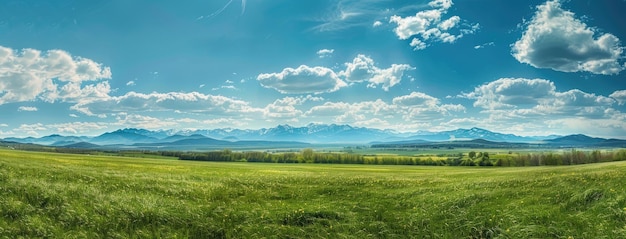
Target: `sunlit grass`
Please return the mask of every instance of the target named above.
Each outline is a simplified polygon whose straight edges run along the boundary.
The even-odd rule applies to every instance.
[[[0,237],[121,238],[187,237],[198,238],[399,238],[599,238],[626,238],[626,162],[550,167],[502,168],[353,165],[234,163],[198,162],[104,156],[58,154],[0,150]]]

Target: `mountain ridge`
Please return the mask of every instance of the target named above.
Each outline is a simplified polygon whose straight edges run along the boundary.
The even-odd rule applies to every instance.
[[[578,134],[563,136],[554,135],[544,136],[520,136],[513,134],[499,133],[476,127],[465,129],[461,128],[453,130],[435,132],[425,131],[420,131],[405,133],[395,131],[362,127],[357,127],[345,124],[317,124],[311,123],[304,126],[296,127],[285,124],[270,128],[252,129],[221,128],[215,129],[180,130],[151,130],[136,128],[126,128],[104,133],[95,137],[79,136],[65,136],[54,134],[37,138],[32,137],[20,138],[7,138],[3,140],[21,143],[32,143],[46,145],[70,145],[82,142],[98,145],[132,145],[136,144],[145,145],[171,143],[182,140],[187,140],[178,143],[187,142],[192,145],[194,140],[202,140],[208,143],[222,144],[222,142],[260,141],[275,142],[297,142],[319,144],[353,144],[402,143],[457,141],[479,139],[495,142],[524,143],[539,143],[561,145],[575,145],[587,143],[598,144],[620,144],[622,140],[596,138]]]

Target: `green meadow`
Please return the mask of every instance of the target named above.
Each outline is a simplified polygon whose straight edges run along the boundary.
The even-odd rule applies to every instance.
[[[204,162],[131,157],[82,155],[0,150],[0,238],[626,238],[626,161],[571,166],[501,167],[399,166],[383,165],[281,164],[266,163]]]

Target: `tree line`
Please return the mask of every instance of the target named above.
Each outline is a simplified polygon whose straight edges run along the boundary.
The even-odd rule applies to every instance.
[[[174,152],[164,151],[162,156],[173,156],[183,160],[214,161],[229,162],[255,162],[278,163],[318,163],[341,164],[365,164],[398,165],[469,166],[533,166],[556,165],[572,165],[626,160],[626,149],[604,152],[599,150],[589,151],[581,151],[574,149],[560,153],[548,152],[500,155],[492,158],[488,152],[469,152],[466,157],[463,153],[450,155],[444,159],[433,159],[432,157],[394,156],[365,155],[349,153],[316,152],[311,149],[305,149],[299,152],[274,153],[253,151],[249,152],[235,152],[228,150],[205,152]]]
[[[254,151],[239,152],[226,149],[218,151],[198,152],[172,151],[130,150],[107,150],[51,147],[27,144],[18,144],[2,142],[0,145],[7,148],[21,150],[79,154],[108,155],[113,155],[135,157],[161,156],[178,158],[180,160],[213,161],[228,162],[254,162],[277,163],[315,163],[338,164],[367,164],[390,165],[421,165],[444,166],[493,166],[508,167],[531,166],[564,165],[571,165],[618,161],[626,161],[626,149],[602,151],[600,150],[584,151],[573,149],[561,152],[537,152],[514,154],[510,152],[506,154],[491,155],[487,152],[479,152],[471,151],[466,154],[461,153],[444,155],[435,158],[427,156],[377,155],[365,155],[353,153],[323,152],[317,152],[309,148],[294,152],[281,152],[277,153]]]

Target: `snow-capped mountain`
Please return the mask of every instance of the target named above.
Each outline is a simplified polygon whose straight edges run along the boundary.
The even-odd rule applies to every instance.
[[[530,137],[524,136],[520,136],[512,134],[505,134],[494,132],[487,130],[475,127],[469,129],[458,129],[449,131],[435,132],[421,132],[414,135],[407,139],[417,139],[431,141],[446,141],[461,140],[482,139],[491,141],[502,142],[533,142],[548,139],[559,137],[554,135],[550,136],[534,136]]]
[[[161,130],[153,131],[144,129],[128,128],[106,133],[95,137],[85,137],[53,135],[37,138],[30,137],[26,138],[8,138],[4,140],[22,143],[32,143],[46,145],[66,145],[83,142],[101,145],[112,145],[117,144],[127,145],[138,144],[169,143],[182,140],[197,140],[201,136],[212,139],[231,142],[242,141],[286,141],[322,144],[331,143],[347,143],[366,144],[372,142],[387,142],[412,140],[443,141],[475,139],[482,139],[501,142],[535,142],[547,139],[552,139],[559,136],[526,137],[509,134],[498,133],[479,128],[459,129],[449,131],[435,132],[420,131],[413,133],[401,133],[391,130],[385,130],[334,124],[311,124],[305,126],[297,127],[286,125],[279,125],[275,127],[252,130],[248,129],[235,129],[231,128],[192,130]],[[202,139],[208,143],[208,139]]]

